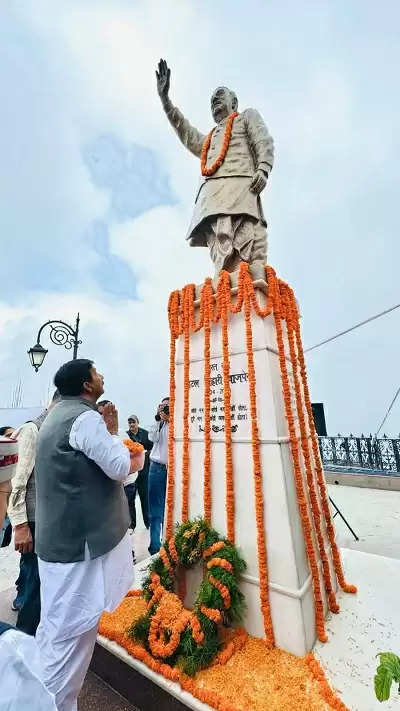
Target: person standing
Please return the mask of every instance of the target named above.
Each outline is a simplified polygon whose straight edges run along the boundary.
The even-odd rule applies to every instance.
[[[4,427],[0,427],[0,436],[2,437],[11,438],[13,435],[13,433],[15,430],[16,429],[10,426],[2,426]]]
[[[150,537],[149,553],[152,555],[157,553],[160,549],[161,543],[161,532],[163,526],[167,475],[168,453],[169,413],[169,396],[162,400],[157,409],[155,417],[155,423],[149,432],[149,439],[153,442],[153,446],[150,456],[149,481],[149,503]]]
[[[6,547],[10,544],[12,535],[12,527],[7,514],[7,504],[9,496],[11,492],[11,481],[3,482],[0,476],[0,547]],[[13,427],[9,426],[0,427],[0,439],[3,441],[12,438],[13,432],[15,431]],[[2,461],[3,467],[5,467],[4,461]],[[3,495],[7,493],[7,498]],[[1,476],[1,469],[0,474]]]
[[[0,435],[0,533],[0,544],[3,534],[9,498],[12,486],[11,482],[16,470],[18,459],[18,444],[16,440]]]
[[[128,529],[130,520],[127,502],[122,485],[128,475],[142,468],[145,454],[130,454],[118,436],[118,415],[113,403],[105,404],[102,417],[97,410],[96,403],[104,391],[104,380],[90,359],[77,359],[66,363],[56,373],[54,381],[62,397],[61,402],[49,415],[39,432],[36,461],[37,518],[36,543],[41,584],[42,614],[36,637],[41,653],[43,679],[49,691],[54,694],[58,711],[77,711],[77,699],[87,671],[95,644],[99,619],[104,610],[113,611],[131,587],[134,573]]]
[[[131,528],[135,531],[136,523],[136,509],[135,505],[136,493],[138,493],[140,499],[143,521],[146,529],[149,529],[148,494],[149,454],[153,446],[149,438],[149,434],[146,429],[139,427],[139,418],[135,415],[131,415],[128,419],[128,429],[127,434],[132,441],[142,444],[145,450],[145,461],[143,469],[139,472],[136,482],[133,484],[129,482],[129,476],[125,488],[125,492],[127,496],[131,515]]]
[[[8,516],[13,527],[15,550],[20,553],[20,569],[18,578],[16,582],[17,596],[13,602],[12,607],[18,614],[16,627],[30,635],[35,635],[40,618],[40,583],[37,556],[35,552],[35,523],[36,515],[35,466],[36,448],[39,431],[49,411],[60,400],[57,390],[48,409],[44,410],[36,420],[28,421],[12,434],[18,441],[18,461],[15,475],[12,481],[12,489],[8,506]]]

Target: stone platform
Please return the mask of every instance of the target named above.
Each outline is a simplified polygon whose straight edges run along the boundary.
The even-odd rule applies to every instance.
[[[255,370],[259,453],[261,462],[264,515],[264,532],[268,557],[269,599],[276,646],[301,657],[312,648],[316,637],[313,588],[297,500],[288,427],[282,390],[281,373],[274,316],[261,317],[251,308],[252,350]],[[241,588],[248,606],[242,623],[249,635],[264,637],[264,622],[261,608],[258,539],[252,445],[252,423],[249,387],[250,382],[244,310],[228,316],[229,381],[230,385],[230,422],[225,422],[223,336],[221,323],[211,323],[210,362],[211,480],[211,524],[221,535],[227,535],[226,495],[226,427],[231,428],[233,471],[235,542],[247,563],[246,573],[241,576]],[[189,450],[188,499],[189,519],[204,515],[205,396],[204,373],[205,365],[204,342],[204,328],[189,335],[189,408],[188,428]],[[174,494],[172,518],[175,523],[182,521],[183,470],[185,439],[184,413],[185,409],[185,353],[184,336],[177,338],[175,365],[176,397],[174,425],[175,460]],[[285,326],[283,322],[283,334],[295,431],[299,443],[301,434],[296,399],[294,378]],[[266,282],[256,280],[253,284],[260,307],[265,307],[268,291]],[[188,589],[193,594],[203,573],[197,570],[187,573]],[[334,589],[337,582],[324,526],[322,532]],[[306,505],[312,518],[304,461],[300,454],[300,464],[305,490]],[[325,614],[328,608],[324,590],[318,547],[314,541]],[[233,286],[230,297],[235,300],[237,289]],[[196,319],[199,313],[199,301],[195,301]],[[307,423],[307,414],[304,407],[304,418]],[[306,424],[308,440],[311,434]],[[190,607],[190,599],[185,601]]]
[[[338,599],[341,609],[340,615],[329,615],[327,620],[328,644],[317,643],[314,652],[321,663],[332,687],[338,690],[341,699],[351,711],[375,711],[384,707],[374,697],[373,679],[376,668],[376,654],[380,651],[393,651],[398,653],[400,649],[400,607],[398,603],[398,591],[400,587],[400,560],[361,552],[342,549],[343,561],[347,576],[358,583],[359,593],[355,596],[338,592]],[[92,668],[118,691],[142,711],[182,711],[185,707],[198,711],[211,711],[209,707],[180,689],[179,685],[151,671],[147,666],[128,655],[126,651],[113,642],[99,635]],[[400,698],[393,687],[391,699],[383,705],[387,711],[400,711]],[[137,583],[142,573],[143,563],[137,567]]]

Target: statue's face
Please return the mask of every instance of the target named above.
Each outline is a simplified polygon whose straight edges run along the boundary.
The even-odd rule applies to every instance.
[[[218,123],[224,119],[232,113],[234,109],[233,104],[233,97],[231,92],[228,88],[224,87],[219,87],[213,92],[211,99],[211,109],[214,120]]]

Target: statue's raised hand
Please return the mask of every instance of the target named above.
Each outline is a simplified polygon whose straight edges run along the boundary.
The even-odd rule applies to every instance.
[[[157,87],[158,93],[162,101],[165,101],[168,97],[170,85],[170,77],[171,71],[167,64],[166,60],[160,59],[158,66],[158,71],[156,71],[157,83]]]

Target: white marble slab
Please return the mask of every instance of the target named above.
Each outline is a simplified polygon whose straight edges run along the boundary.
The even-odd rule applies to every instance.
[[[382,706],[375,698],[373,680],[376,668],[376,654],[381,651],[400,652],[400,607],[398,602],[400,585],[400,560],[356,551],[341,549],[347,579],[359,587],[357,596],[338,592],[341,610],[339,615],[328,615],[327,628],[329,639],[326,644],[317,643],[313,651],[321,664],[332,687],[338,691],[341,698],[351,711],[377,711],[383,709],[390,711],[400,710],[400,698],[394,685],[390,700]],[[97,641],[128,664],[172,694],[190,708],[200,711],[210,708],[181,690],[179,685],[168,681],[151,671],[142,663],[133,659],[119,646],[99,636]],[[144,561],[136,567],[138,581],[145,565]]]

